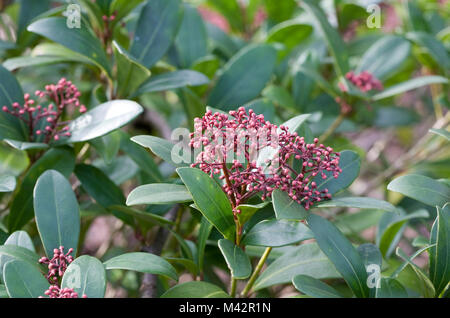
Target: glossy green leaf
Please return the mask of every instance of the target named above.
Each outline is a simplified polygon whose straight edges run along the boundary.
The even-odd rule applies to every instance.
[[[274,69],[276,58],[276,52],[274,48],[268,45],[257,45],[246,47],[233,56],[222,69],[222,74],[210,94],[207,105],[224,110],[228,110],[236,108],[257,97],[268,81]]]
[[[26,142],[17,140],[9,139],[4,139],[5,142],[12,147],[19,150],[23,150],[40,149],[45,149],[49,148],[49,145],[44,143],[34,142]]]
[[[333,173],[326,171],[324,172],[327,177],[326,179],[322,179],[321,175],[316,176],[313,180],[317,183],[318,191],[328,189],[328,193],[333,194],[338,192],[346,188],[352,184],[359,174],[361,160],[357,153],[349,150],[345,150],[340,153],[340,157],[339,166],[342,170],[338,177],[339,178],[334,178]]]
[[[391,244],[394,240],[397,234],[403,226],[407,221],[416,218],[427,218],[429,215],[426,210],[418,210],[416,212],[402,216],[395,216],[391,223],[383,230],[382,234],[377,237],[377,243],[383,255],[387,255],[390,249]]]
[[[426,50],[429,55],[433,58],[436,63],[436,65],[440,66],[443,70],[448,71],[450,68],[450,57],[448,51],[442,42],[438,40],[432,35],[425,32],[417,31],[419,32],[411,32],[407,34],[407,38],[411,40]]]
[[[64,274],[61,285],[62,288],[73,288],[75,292],[77,292],[80,298],[85,295],[89,298],[104,298],[106,287],[106,273],[103,265],[97,258],[86,255],[84,255],[77,258],[68,266],[66,271]]]
[[[40,257],[32,250],[27,247],[16,245],[8,244],[4,243],[6,244],[0,246],[0,255],[2,263],[0,263],[0,269],[4,269],[3,268],[6,262],[12,259],[15,259],[27,262],[39,269],[40,267],[38,261]]]
[[[32,265],[24,261],[18,260],[12,260],[5,264],[3,271],[3,275],[7,292],[10,298],[37,298],[40,296],[45,296],[44,293],[49,287],[49,283],[38,269]]]
[[[0,192],[13,192],[16,186],[16,179],[14,176],[10,175],[4,175],[0,176]]]
[[[372,285],[368,284],[369,290],[369,295],[371,298],[375,297],[378,282],[377,280],[381,271],[382,267],[382,255],[380,251],[377,246],[371,243],[365,243],[358,246],[357,250],[365,266],[366,270],[368,274],[368,282],[371,281]]]
[[[143,108],[135,102],[128,100],[114,100],[102,104],[92,109],[78,117],[69,124],[69,129],[72,135],[65,141],[70,143],[85,141],[105,135],[110,132],[121,127],[129,122],[143,112]]]
[[[8,221],[8,228],[10,232],[12,232],[21,228],[34,216],[33,208],[33,189],[38,178],[45,170],[52,169],[58,171],[68,178],[74,169],[75,159],[72,148],[65,147],[57,148],[53,148],[48,151],[37,161],[31,167],[26,174],[19,188],[17,193],[12,201]]]
[[[352,290],[356,297],[369,297],[369,291],[366,283],[367,275],[364,264],[359,254],[349,241],[345,237],[334,225],[325,219],[315,214],[310,214],[307,219],[308,224],[312,231],[317,242],[321,249],[333,263],[338,271],[340,272],[347,283]]]
[[[279,53],[279,58],[286,56],[293,48],[300,44],[307,39],[308,39],[311,34],[313,29],[310,25],[306,24],[301,24],[294,20],[288,20],[280,23],[276,25],[269,30],[266,41],[268,43],[279,43],[283,45],[283,49]]]
[[[203,74],[199,72],[191,70],[179,70],[177,71],[169,72],[150,77],[149,79],[142,84],[134,95],[134,96],[138,96],[145,93],[155,92],[162,91],[171,90],[187,86],[196,86],[203,85],[209,83],[209,78]]]
[[[429,266],[430,279],[433,283],[437,296],[441,295],[450,280],[450,204],[447,203],[442,209],[438,207],[437,210],[437,217],[431,232],[430,244],[435,244],[437,245],[430,250],[430,268]]]
[[[277,219],[291,219],[302,220],[307,217],[308,213],[302,205],[291,199],[287,193],[277,189],[272,192],[272,202]]]
[[[141,135],[139,136],[135,136],[131,138],[132,141],[144,147],[148,148],[156,155],[161,158],[165,161],[177,167],[181,167],[188,166],[192,160],[190,154],[187,159],[174,150],[175,145],[171,142],[167,140],[153,136],[149,136]]]
[[[401,176],[395,179],[388,184],[387,189],[392,191],[399,192],[413,199],[434,207],[438,206],[442,207],[446,203],[450,201],[450,187],[449,187],[426,176],[410,174],[412,175],[407,175]]]
[[[447,84],[449,80],[444,77],[438,76],[420,76],[422,77],[417,77],[386,88],[379,93],[378,93],[371,97],[375,101],[381,100],[390,97],[412,90],[420,87],[432,84],[436,84],[440,83],[443,84]]]
[[[344,43],[341,36],[339,35],[338,31],[331,26],[326,16],[319,6],[315,1],[309,0],[304,0],[302,3],[303,7],[307,10],[308,14],[312,16],[317,24],[318,27],[322,33],[328,45],[328,47],[333,57],[337,71],[340,76],[344,76],[349,69],[348,58],[348,54]]]
[[[317,279],[307,275],[297,275],[291,280],[295,288],[304,294],[312,297],[321,298],[340,298],[342,297],[335,289],[321,281]]]
[[[331,200],[323,201],[314,206],[318,208],[337,207],[344,207],[364,209],[373,209],[393,212],[397,212],[397,209],[393,205],[388,202],[382,200],[366,197],[339,197]]]
[[[230,241],[225,239],[218,240],[218,245],[221,252],[224,257],[232,276],[236,279],[244,279],[248,278],[251,274],[252,268],[249,257],[247,256],[241,248]]]
[[[113,44],[114,50],[114,55],[116,59],[117,69],[117,86],[116,95],[120,97],[127,97],[132,93],[149,77],[151,73],[146,67],[142,65],[131,56],[130,57],[129,53],[116,42],[114,40]]]
[[[58,172],[54,170],[48,170],[39,177],[36,183],[33,194],[35,215],[37,227],[43,244],[48,257],[52,257],[54,249],[63,246],[67,252],[71,247],[74,249],[73,256],[76,255],[80,231],[80,220],[79,209],[76,197],[68,180]]]
[[[110,259],[103,263],[106,269],[106,270],[117,269],[122,269],[136,271],[138,272],[162,275],[175,280],[179,280],[177,274],[173,266],[164,259],[156,255],[150,253],[140,252],[136,252],[132,253],[128,253],[117,256]]]
[[[134,189],[128,196],[126,204],[128,205],[149,204],[170,204],[188,202],[192,201],[191,195],[185,186],[181,185],[173,184],[157,183],[155,184],[149,184],[140,186]]]
[[[294,277],[301,274],[310,276],[317,279],[328,278],[337,278],[341,276],[336,270],[336,269],[316,243],[309,243],[297,246],[274,261],[262,272],[256,281],[253,290],[256,291],[274,285],[287,283],[291,282]]]
[[[31,239],[27,233],[23,231],[15,231],[5,240],[4,245],[18,246],[22,248],[28,249],[30,251],[35,252],[35,248]],[[4,277],[3,276],[3,269],[5,264],[9,261],[18,258],[29,262],[34,258],[30,255],[26,256],[28,252],[24,252],[21,254],[20,250],[13,252],[13,256],[9,253],[5,252],[3,255],[0,251],[0,278]]]
[[[255,205],[247,204],[242,204],[236,207],[240,212],[237,216],[240,223],[242,225],[249,221],[256,212],[264,207],[270,203],[266,201]]]
[[[12,175],[16,177],[20,175],[29,165],[30,161],[26,152],[15,149],[13,149],[5,144],[0,142],[0,175]]]
[[[276,247],[285,246],[309,239],[314,238],[312,232],[302,222],[294,220],[281,220],[273,219],[271,220],[263,220],[251,228],[244,236],[242,240],[242,245],[267,246]]]
[[[206,243],[207,240],[211,233],[213,226],[205,217],[202,217],[202,219],[200,223],[200,227],[198,232],[197,241],[197,261],[198,267],[200,272],[203,272],[204,258]]]
[[[17,102],[23,104],[24,101],[22,88],[14,76],[0,64],[0,107],[6,106],[10,109],[12,109],[12,103]],[[25,140],[27,135],[25,124],[16,117],[1,111],[0,114],[0,140],[7,138],[21,140]]]
[[[179,65],[184,68],[189,68],[197,60],[207,54],[207,32],[203,20],[196,7],[186,3],[184,5],[184,12],[179,31],[175,39],[174,45],[177,55]]]
[[[96,150],[102,157],[103,161],[107,164],[111,164],[114,160],[119,150],[121,138],[117,131],[94,139],[91,139],[89,142]]]
[[[283,107],[287,109],[296,110],[296,106],[293,97],[292,97],[287,89],[281,86],[269,85],[262,92],[262,96],[266,98],[275,104],[275,105]]]
[[[175,38],[181,19],[182,8],[179,0],[155,0],[153,1],[147,1],[146,5],[142,8],[136,28],[133,41],[130,52],[135,58],[145,66],[149,68],[164,56]]]
[[[27,29],[28,31],[36,33],[62,45],[88,58],[93,62],[104,70],[109,74],[110,72],[110,66],[105,52],[99,40],[88,27],[87,25],[84,25],[80,28],[68,28],[66,18],[60,17],[51,17],[38,20],[29,25]],[[58,33],[54,31],[58,29]]]
[[[356,70],[357,74],[363,71],[367,71],[380,80],[382,80],[394,74],[398,69],[403,64],[410,54],[411,48],[410,42],[401,36],[392,35],[388,35],[381,38],[372,45],[362,57]]]
[[[199,281],[192,281],[176,285],[164,293],[160,298],[229,298],[228,294],[225,293],[222,289],[217,286],[207,282]]]
[[[403,286],[396,279],[383,277],[381,278],[380,279],[380,288],[377,288],[376,293],[376,298],[407,298],[408,294]]]
[[[227,197],[219,185],[205,173],[199,169],[185,167],[187,168],[178,168],[177,172],[193,198],[194,202],[201,212],[227,239],[234,240],[235,230],[235,225],[231,205]]]

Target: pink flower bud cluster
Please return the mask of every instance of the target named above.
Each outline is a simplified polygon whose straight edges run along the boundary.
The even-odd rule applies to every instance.
[[[342,170],[338,167],[340,154],[333,151],[332,147],[326,147],[318,142],[317,137],[312,144],[307,144],[303,138],[291,132],[284,126],[279,127],[265,120],[263,115],[257,115],[252,110],[248,112],[242,107],[235,111],[231,111],[227,114],[209,111],[201,118],[196,118],[194,124],[194,131],[191,135],[190,147],[203,150],[196,156],[194,166],[211,175],[220,175],[220,179],[225,181],[222,188],[229,198],[231,202],[235,213],[240,213],[237,207],[259,192],[263,201],[270,196],[274,189],[279,189],[287,193],[294,200],[301,204],[307,209],[315,202],[331,198],[327,189],[319,190],[317,184],[312,179],[317,176],[326,178],[325,171],[331,172],[336,179]],[[263,164],[257,164],[258,153],[267,150],[271,151],[275,154]],[[293,167],[295,160],[301,163],[297,172]]]
[[[47,295],[49,299],[50,298],[79,298],[77,293],[72,289],[74,288],[60,288],[59,286],[55,285],[51,285],[47,291],[45,291],[45,295]],[[87,298],[87,296],[83,294],[82,298]],[[39,298],[44,298],[44,296],[40,296]]]
[[[70,137],[69,127],[59,122],[60,117],[68,106],[78,107],[81,114],[87,111],[86,107],[80,104],[79,99],[81,95],[77,88],[72,82],[63,78],[56,84],[45,85],[45,91],[36,91],[35,94],[38,98],[50,100],[50,102],[47,107],[40,105],[36,105],[36,101],[30,98],[28,93],[24,95],[24,105],[14,102],[11,109],[6,106],[1,107],[3,111],[17,117],[26,123],[29,131],[29,137],[30,141],[34,141],[35,137],[41,135],[46,136],[44,142],[48,143],[51,139],[58,140],[63,136]],[[45,125],[41,130],[41,125],[41,121],[45,121]]]
[[[366,71],[362,71],[361,73],[357,75],[352,71],[349,71],[345,76],[351,83],[357,87],[363,92],[367,92],[371,90],[382,90],[383,86],[381,82],[370,73]],[[341,85],[341,90],[345,91],[345,90]]]
[[[47,257],[43,257],[39,259],[39,263],[48,265],[48,272],[46,277],[50,284],[58,284],[58,278],[61,278],[66,270],[69,264],[74,260],[73,256],[69,255],[73,252],[73,248],[70,248],[67,253],[64,253],[64,247],[60,245],[59,249],[53,249],[54,254],[51,260]]]

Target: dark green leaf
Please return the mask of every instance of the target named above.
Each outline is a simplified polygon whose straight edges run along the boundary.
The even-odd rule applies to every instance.
[[[450,201],[450,187],[449,187],[430,178],[425,176],[412,174],[401,176],[395,179],[388,184],[387,189],[393,191],[402,193],[404,195],[428,205],[435,207],[436,206],[442,207],[444,204]]]
[[[117,256],[110,259],[104,263],[106,270],[117,269],[122,269],[135,271],[144,273],[148,273],[166,276],[175,280],[179,280],[177,274],[173,266],[164,259],[156,255],[150,253],[140,252],[136,252],[132,253],[128,253]]]
[[[377,288],[376,293],[376,298],[406,298],[409,296],[408,295],[404,287],[396,280],[392,278],[387,278],[383,277],[381,278],[380,279],[380,288]]]
[[[240,279],[245,279],[249,277],[252,271],[252,268],[249,257],[247,256],[241,248],[230,241],[225,239],[218,240],[218,245],[223,255],[233,278]]]
[[[340,298],[342,297],[335,289],[321,281],[317,279],[307,275],[297,275],[291,280],[296,289],[304,294],[312,297],[321,298]]]
[[[260,222],[251,228],[245,235],[242,240],[243,245],[267,246],[276,247],[290,245],[305,240],[310,239],[314,237],[311,231],[302,222],[294,220],[280,220],[274,219],[272,220],[265,220]]]
[[[177,171],[193,198],[195,204],[206,218],[223,234],[225,238],[232,240],[234,239],[235,227],[231,205],[226,195],[217,183],[205,173],[199,169],[185,167],[187,168],[178,168]]]
[[[320,208],[333,207],[344,207],[364,209],[371,209],[387,211],[393,212],[397,212],[397,209],[390,203],[385,201],[367,197],[340,197],[330,200],[324,201],[317,204],[316,207]]]
[[[308,213],[302,205],[291,199],[287,193],[277,189],[272,192],[272,201],[274,209],[277,219],[294,219],[301,220],[305,219]]]
[[[71,248],[75,249],[72,256],[76,255],[80,231],[80,220],[79,209],[76,197],[68,180],[58,172],[54,170],[47,170],[38,179],[33,193],[36,222],[39,233],[47,255],[50,259],[53,255],[53,250],[63,246],[66,251]]]
[[[44,296],[44,292],[49,288],[49,284],[40,271],[34,266],[25,261],[17,260],[11,260],[4,267],[3,275],[4,277],[6,289],[10,298],[37,298],[40,296]]]
[[[126,204],[128,205],[149,204],[168,204],[188,202],[192,201],[191,195],[185,186],[181,185],[171,184],[157,183],[155,184],[149,184],[140,186],[134,189],[128,196]]]
[[[161,298],[229,298],[228,294],[227,294],[221,289],[215,285],[206,282],[200,281],[193,281],[191,282],[183,283],[175,286],[170,289],[161,296]]]
[[[369,291],[366,283],[367,275],[364,264],[360,256],[356,250],[340,231],[331,223],[325,219],[315,214],[310,214],[307,219],[309,225],[320,248],[328,257],[332,261],[336,268],[342,275],[345,280],[354,293],[356,297],[369,297]]]

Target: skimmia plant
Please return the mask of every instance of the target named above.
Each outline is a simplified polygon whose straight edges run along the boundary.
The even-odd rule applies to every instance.
[[[417,0],[397,2],[377,1],[380,19],[369,13],[364,1],[346,1],[280,0],[210,0],[194,1],[174,0],[40,1],[0,1],[0,298],[213,297],[383,298],[394,297],[448,298],[450,294],[450,171],[449,54],[448,1]]]

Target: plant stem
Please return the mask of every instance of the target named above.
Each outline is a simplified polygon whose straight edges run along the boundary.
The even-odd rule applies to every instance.
[[[267,247],[257,265],[253,273],[244,289],[241,294],[243,297],[247,297],[257,278],[260,272],[272,249],[272,247]]]
[[[235,299],[236,293],[237,280],[232,275],[231,280],[230,295],[233,299],[234,297]]]
[[[344,119],[345,116],[341,113],[336,119],[323,134],[319,137],[319,141],[323,143],[340,125]]]

